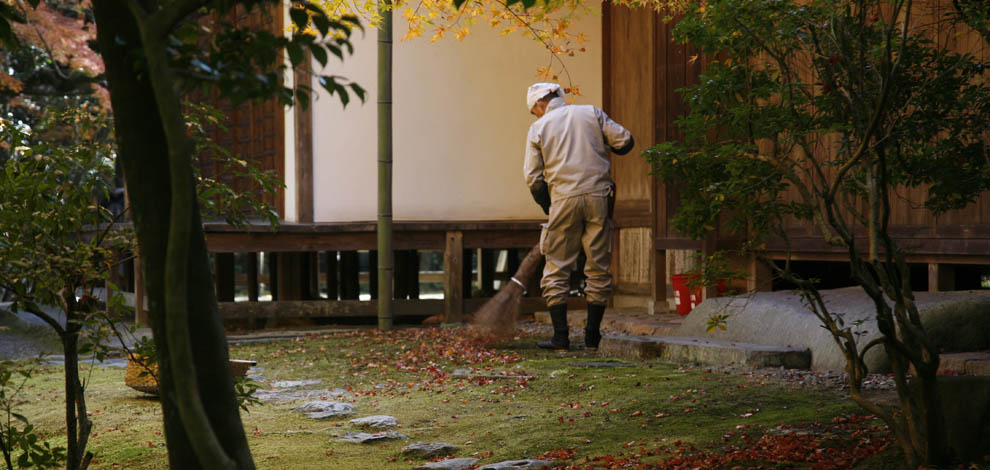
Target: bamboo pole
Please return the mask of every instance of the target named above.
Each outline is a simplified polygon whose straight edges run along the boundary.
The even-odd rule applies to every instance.
[[[392,302],[393,292],[392,203],[392,11],[384,2],[388,0],[380,0],[379,9],[382,19],[378,32],[378,221],[377,230],[378,252],[378,324],[380,330],[388,330],[392,328],[393,322]]]

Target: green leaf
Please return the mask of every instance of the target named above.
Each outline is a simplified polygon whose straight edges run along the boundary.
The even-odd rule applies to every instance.
[[[339,95],[338,95],[345,109],[350,100],[349,94],[344,87],[338,84],[336,85],[336,89]]]
[[[466,4],[466,0],[453,0],[453,3],[455,7],[455,9],[459,9],[465,2]],[[508,6],[512,4],[513,0],[509,0],[506,5]],[[519,0],[514,0],[516,1],[518,1]]]
[[[328,59],[327,52],[320,44],[310,44],[310,50],[314,58],[320,63],[322,67],[325,67]]]
[[[310,99],[309,94],[305,91],[301,89],[297,89],[295,94],[295,98],[298,105],[304,110],[308,108],[310,103]]]
[[[286,48],[289,57],[291,62],[294,67],[302,63],[304,56],[303,50],[301,45],[295,42],[288,44]]]
[[[364,102],[366,98],[366,90],[356,83],[351,83],[349,86],[362,102]]]
[[[293,7],[294,8],[290,8],[290,16],[294,25],[300,30],[305,30],[309,23],[309,12],[305,9]]]

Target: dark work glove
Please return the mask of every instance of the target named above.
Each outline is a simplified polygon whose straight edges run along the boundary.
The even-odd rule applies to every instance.
[[[609,146],[612,152],[618,155],[624,155],[630,152],[635,145],[634,138],[630,135],[629,140],[626,145],[620,148],[616,148]]]
[[[548,187],[545,181],[541,181],[534,186],[530,188],[532,196],[537,204],[541,207],[545,214],[549,215],[550,203],[550,196]]]

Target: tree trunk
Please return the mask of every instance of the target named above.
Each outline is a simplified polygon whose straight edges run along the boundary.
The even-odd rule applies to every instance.
[[[227,455],[241,469],[254,469],[239,413],[229,362],[226,340],[218,312],[201,220],[195,203],[187,209],[192,225],[189,236],[188,276],[186,280],[189,332],[196,363],[194,371],[174,370],[170,363],[164,313],[165,299],[170,289],[165,283],[166,250],[170,225],[170,192],[169,148],[153,91],[142,61],[135,60],[141,45],[135,21],[122,3],[112,0],[94,0],[94,7],[100,51],[104,59],[114,113],[116,136],[125,177],[139,246],[151,324],[159,361],[159,386],[170,468],[192,470],[205,468],[197,459],[178,412],[174,383],[174,373],[195,373],[199,387],[198,393],[213,431]]]

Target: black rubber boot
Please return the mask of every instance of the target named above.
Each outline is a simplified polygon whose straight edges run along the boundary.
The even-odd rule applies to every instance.
[[[591,350],[597,350],[601,339],[600,325],[604,315],[605,307],[604,305],[588,303],[588,315],[585,330],[585,348]]]
[[[553,326],[554,334],[550,341],[541,341],[537,343],[537,346],[544,349],[563,350],[569,349],[569,330],[567,324],[567,303],[555,305],[549,308],[549,311]]]

